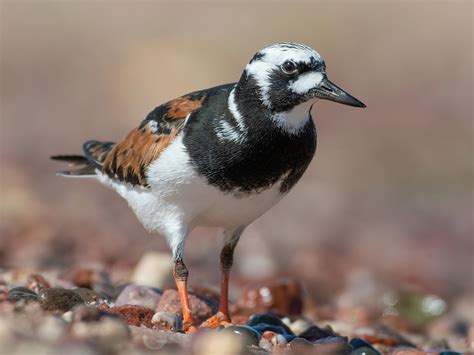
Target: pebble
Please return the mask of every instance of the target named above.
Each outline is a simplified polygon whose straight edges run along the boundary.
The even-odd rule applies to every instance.
[[[48,311],[55,310],[60,310],[64,312],[68,311],[76,305],[83,303],[83,299],[76,293],[72,290],[65,289],[59,288],[47,288],[49,289],[44,289],[39,292],[39,301],[43,309]]]
[[[41,320],[40,324],[36,330],[36,335],[47,341],[56,341],[61,338],[67,334],[67,323],[63,319],[50,315],[45,315]]]
[[[214,300],[205,298],[191,293],[189,293],[189,303],[191,312],[193,317],[196,322],[202,322],[204,321],[217,312],[218,307],[218,303]],[[164,291],[156,308],[156,312],[175,313],[182,315],[181,305],[179,295],[177,291],[172,289],[169,289]]]
[[[132,282],[139,285],[143,285],[151,287],[157,287],[162,289],[169,284],[172,277],[173,263],[172,256],[168,253],[151,252],[144,254],[134,269],[132,277]]]
[[[257,346],[259,342],[260,333],[251,327],[244,325],[230,325],[221,330],[220,333],[225,334],[230,334],[240,339],[240,342],[246,346]]]
[[[287,318],[282,319],[282,320],[285,325],[287,325],[294,334],[298,335],[304,332],[308,329],[314,324],[308,320],[304,318],[299,318],[292,322]]]
[[[153,309],[155,309],[162,295],[153,288],[147,286],[143,286],[131,284],[124,288],[115,301],[115,306],[120,306],[128,304],[131,305],[137,305]]]
[[[50,284],[49,283],[42,275],[38,274],[32,274],[28,276],[27,281],[27,285],[30,290],[32,290],[37,293],[43,289],[47,288],[51,288]]]
[[[350,355],[380,355],[380,352],[375,349],[372,345],[363,340],[358,338],[355,338],[350,341],[349,345],[352,346],[353,350]]]
[[[106,296],[100,293],[93,290],[87,288],[81,287],[82,288],[78,288],[71,290],[74,292],[78,295],[80,296],[84,303],[85,304],[91,306],[97,306],[102,305],[113,306],[113,304],[110,299]]]
[[[88,322],[99,321],[102,317],[106,316],[113,317],[118,317],[99,308],[85,305],[77,305],[70,311],[62,315],[64,319],[65,314],[71,312],[71,322]]]
[[[338,336],[331,328],[332,327],[327,326],[323,328],[319,328],[318,326],[314,325],[313,325],[307,329],[302,333],[299,336],[311,342],[313,342],[317,340],[329,337]]]
[[[258,346],[263,349],[267,351],[272,352],[277,349],[280,348],[285,347],[287,344],[287,340],[280,334],[270,331],[264,331],[259,341]]]
[[[167,353],[171,354],[176,353],[184,353],[178,349],[172,349],[177,351],[171,351],[168,346],[178,344],[183,347],[189,344],[191,337],[190,335],[181,333],[158,330],[159,329],[152,329],[143,327],[129,326],[131,333],[133,343],[143,348],[156,351],[161,349],[166,346],[166,350],[170,350]],[[139,354],[143,354],[141,351]],[[148,355],[148,352],[144,353]]]
[[[352,335],[355,338],[359,338],[366,341],[371,344],[380,344],[386,346],[405,346],[414,347],[414,344],[413,344],[395,331],[389,327],[383,324],[374,324],[376,325],[365,327],[361,327],[353,330]]]
[[[250,284],[244,288],[240,297],[237,303],[240,308],[261,312],[278,314],[288,316],[297,316],[301,314],[303,307],[303,298],[301,285],[298,281],[292,278],[287,277],[285,278],[278,278],[264,282],[254,283]]]
[[[247,324],[250,326],[254,327],[261,324],[275,326],[280,327],[282,328],[284,333],[289,334],[293,334],[293,333],[289,327],[278,317],[272,314],[265,313],[263,314],[255,314],[251,316]]]
[[[250,354],[248,345],[257,345],[257,341],[253,340],[252,336],[248,336],[241,333],[226,331],[209,331],[197,336],[193,345],[193,353],[197,355],[213,355],[211,354],[239,355]]]
[[[148,308],[140,306],[132,305],[123,305],[125,306],[106,308],[108,309],[103,308],[106,312],[118,315],[125,319],[129,325],[139,326],[143,325],[150,328],[153,326],[151,321],[154,314],[154,311]]]
[[[31,290],[25,287],[19,286],[18,287],[14,287],[9,290],[8,292],[8,296],[16,302],[22,300],[28,302],[33,301],[37,301],[38,299],[38,294]]]
[[[350,354],[353,348],[347,343],[347,338],[339,336],[332,336],[334,337],[329,337],[317,340],[312,343],[314,347],[317,354],[332,354],[337,355]],[[368,355],[370,354],[365,354]]]
[[[125,342],[127,342],[130,337],[130,332],[127,325],[123,320],[113,317],[104,317],[96,322],[80,322],[72,323],[70,330],[70,334],[77,339],[88,340],[92,340],[99,343],[102,347],[102,353],[109,353],[108,349],[118,350],[125,348]]]
[[[303,338],[295,337],[290,343],[289,341],[288,347],[293,354],[310,354],[315,352],[314,348],[312,343],[307,340]]]
[[[178,313],[169,313],[161,311],[154,314],[151,321],[153,328],[157,328],[162,330],[173,331],[180,329],[182,325],[181,318]]]

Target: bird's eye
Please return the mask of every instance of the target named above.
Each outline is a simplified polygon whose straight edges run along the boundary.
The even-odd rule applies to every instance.
[[[287,74],[293,74],[297,72],[298,71],[297,68],[296,64],[292,61],[285,61],[281,66],[282,71]]]

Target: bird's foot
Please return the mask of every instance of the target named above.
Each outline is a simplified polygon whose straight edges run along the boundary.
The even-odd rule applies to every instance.
[[[230,319],[229,316],[225,315],[223,312],[219,311],[218,313],[213,316],[209,318],[204,322],[202,323],[200,327],[209,328],[216,328],[222,325],[230,325],[232,324]]]
[[[182,327],[182,330],[186,333],[193,333],[197,331],[197,329],[195,325],[191,323],[184,323]]]

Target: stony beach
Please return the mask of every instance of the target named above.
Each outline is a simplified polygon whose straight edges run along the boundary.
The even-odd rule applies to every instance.
[[[181,316],[179,298],[176,289],[163,287],[171,270],[171,259],[164,253],[150,253],[145,255],[130,273],[118,273],[104,269],[79,267],[66,272],[58,270],[0,270],[0,354],[200,354],[263,354],[267,353],[290,354],[396,354],[400,355],[423,354],[449,354],[468,353],[474,350],[474,329],[472,315],[473,298],[461,297],[450,305],[437,296],[418,292],[383,293],[376,302],[358,306],[344,299],[357,299],[356,288],[343,294],[333,304],[314,304],[308,296],[304,286],[294,277],[284,277],[251,282],[243,285],[231,304],[233,325],[212,329],[198,328],[196,333],[186,334],[181,331]],[[218,307],[218,290],[191,286],[190,306],[194,317],[199,324],[215,313]],[[363,287],[377,287],[366,283]]]

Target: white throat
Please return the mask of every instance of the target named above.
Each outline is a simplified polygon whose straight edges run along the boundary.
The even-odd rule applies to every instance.
[[[277,113],[272,116],[272,118],[278,126],[287,132],[291,134],[298,134],[305,125],[310,118],[310,111],[312,106],[316,100],[309,100],[287,111]]]

